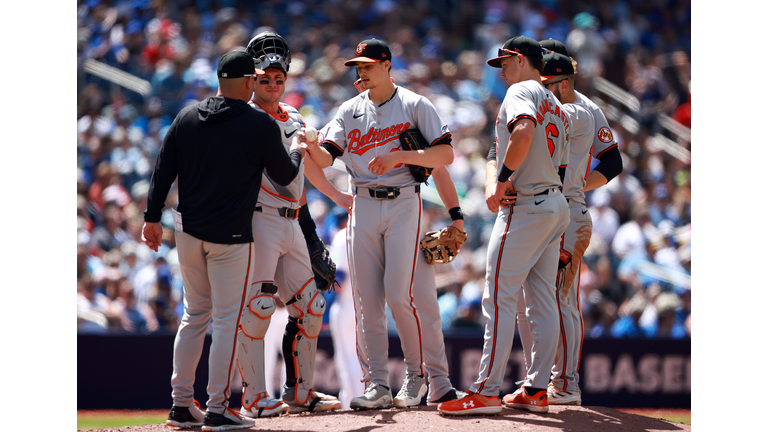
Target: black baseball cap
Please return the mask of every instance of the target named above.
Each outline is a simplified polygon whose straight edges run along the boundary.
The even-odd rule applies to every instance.
[[[356,57],[345,62],[344,65],[348,67],[355,67],[357,62],[372,63],[387,60],[392,60],[392,56],[388,45],[383,41],[373,38],[364,40],[358,44],[356,51],[357,57]]]
[[[217,76],[220,78],[240,78],[248,76],[260,75],[265,73],[263,70],[255,68],[254,64],[254,60],[251,55],[244,51],[233,50],[224,54],[220,59],[217,70]]]
[[[573,75],[575,72],[570,57],[564,55],[556,52],[554,52],[544,56],[545,65],[541,75],[541,80],[547,80],[559,75]]]
[[[543,58],[543,53],[541,45],[534,39],[524,36],[516,36],[506,41],[503,46],[498,52],[498,57],[488,60],[487,64],[495,68],[501,68],[500,59],[507,57],[511,57],[512,55],[521,54],[528,57]]]
[[[539,42],[542,47],[550,51],[551,51],[571,57],[567,49],[563,43],[559,41],[549,38],[550,39],[539,41]]]

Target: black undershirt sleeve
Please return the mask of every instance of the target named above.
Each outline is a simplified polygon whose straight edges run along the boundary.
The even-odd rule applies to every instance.
[[[497,161],[497,152],[495,143],[492,143],[487,158],[487,162],[493,161]]]
[[[609,181],[619,175],[623,169],[623,165],[620,153],[617,147],[614,146],[601,154],[597,159],[601,161],[594,169],[602,174]]]
[[[324,148],[330,153],[334,160],[339,157],[343,154],[341,150],[335,145],[329,142],[325,141],[320,145]]]

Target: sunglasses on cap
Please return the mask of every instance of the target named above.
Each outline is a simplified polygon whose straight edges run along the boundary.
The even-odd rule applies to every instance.
[[[545,88],[549,88],[549,86],[556,84],[563,81],[567,80],[567,78],[563,79],[556,81],[545,84],[544,83]]]

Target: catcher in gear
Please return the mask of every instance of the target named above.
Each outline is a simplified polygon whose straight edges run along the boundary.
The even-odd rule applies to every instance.
[[[452,262],[458,253],[462,245],[466,240],[467,234],[454,226],[449,226],[438,231],[427,232],[425,236],[420,243],[420,247],[425,257],[427,263],[431,265],[436,263],[443,264]]]
[[[303,162],[296,179],[286,186],[275,184],[267,173],[263,176],[258,201],[254,209],[252,220],[256,268],[242,312],[243,319],[238,334],[239,351],[238,364],[243,381],[242,414],[251,418],[272,416],[290,412],[335,410],[341,406],[338,398],[312,390],[316,348],[326,304],[323,294],[316,281],[307,245],[326,250],[315,231],[315,225],[309,213],[304,190],[304,167]],[[253,109],[264,112],[272,116],[279,127],[284,147],[299,142],[298,133],[304,126],[304,119],[295,108],[281,102],[291,58],[288,46],[284,39],[275,32],[263,32],[252,39],[246,49],[259,69],[266,71],[256,81],[253,98],[249,103]],[[289,316],[282,342],[283,357],[286,369],[286,382],[283,388],[282,401],[271,397],[267,394],[264,364],[264,339],[277,303],[276,294],[286,306]],[[327,267],[333,267],[332,263],[322,262]],[[328,281],[323,278],[321,285]]]

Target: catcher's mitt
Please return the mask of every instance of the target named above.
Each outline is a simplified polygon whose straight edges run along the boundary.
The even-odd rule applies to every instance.
[[[311,263],[314,273],[314,277],[318,290],[325,292],[329,290],[333,290],[334,286],[336,271],[336,264],[331,260],[330,255],[321,239],[309,246],[308,247]]]
[[[411,151],[427,149],[431,146],[426,140],[418,129],[407,129],[399,135],[402,149]],[[412,175],[417,181],[426,183],[431,174],[433,168],[429,168],[421,166],[406,164]]]
[[[427,232],[425,236],[420,243],[420,247],[425,257],[427,263],[431,265],[437,263],[450,263],[457,256],[459,245],[464,243],[467,237],[466,233],[453,226],[449,226],[439,231],[435,231]]]

